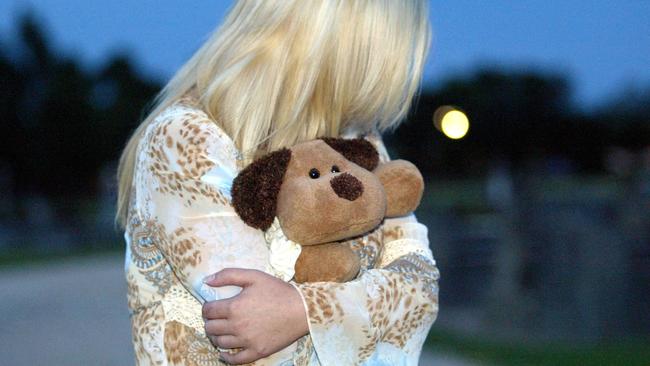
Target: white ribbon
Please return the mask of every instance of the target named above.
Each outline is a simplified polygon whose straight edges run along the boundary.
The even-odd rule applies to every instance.
[[[277,277],[287,281],[291,280],[295,274],[295,264],[301,252],[301,246],[287,238],[283,232],[277,216],[271,226],[265,233],[265,237],[269,250],[269,262],[267,271],[271,273]]]

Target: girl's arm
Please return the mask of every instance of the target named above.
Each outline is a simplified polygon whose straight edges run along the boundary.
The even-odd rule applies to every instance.
[[[201,111],[181,104],[169,108],[154,121],[145,134],[142,148],[138,157],[136,180],[137,206],[146,219],[157,224],[157,246],[181,283],[200,302],[231,297],[239,292],[239,287],[213,288],[202,283],[205,277],[221,269],[229,267],[264,269],[267,261],[266,245],[262,233],[244,224],[230,205],[229,182],[237,173],[235,151],[229,138]]]
[[[436,318],[438,310],[438,282],[439,274],[430,250],[427,235],[427,228],[416,220],[412,214],[401,218],[386,219],[383,226],[383,247],[375,268],[362,273],[357,280],[341,284],[321,282],[296,285],[302,296],[308,315],[309,329],[316,352],[322,365],[359,364],[381,359],[388,364],[417,364],[422,345],[430,327]],[[378,135],[367,137],[377,148],[383,161],[388,160],[388,156]]]
[[[427,228],[418,222],[412,214],[404,217],[385,220],[379,239],[383,244],[375,269],[366,270],[356,280],[345,283],[320,282],[295,285],[302,297],[312,341],[318,359],[322,365],[373,364],[417,364],[422,345],[430,327],[438,313],[438,272],[428,245]],[[250,348],[235,355],[227,355],[226,360],[232,363],[250,362],[262,357],[280,341],[287,342],[301,331],[304,313],[296,310],[294,296],[275,295],[272,302],[264,297],[264,289],[274,285],[276,280],[267,275],[261,276],[256,271],[226,270],[209,281],[210,285],[239,284],[248,285],[241,295],[232,299],[206,303],[203,308],[204,316],[210,320],[205,323],[209,333],[221,334],[240,323],[239,333],[254,338]],[[271,331],[268,326],[279,317],[277,313],[266,308],[268,302],[281,309],[285,322]],[[371,136],[367,138],[376,145],[383,160],[388,158],[380,140]],[[230,320],[225,322],[218,320],[219,314],[229,314]],[[369,260],[362,255],[362,262]],[[263,312],[257,310],[261,307],[265,307]],[[264,328],[263,332],[255,331]]]
[[[263,272],[268,262],[268,251],[262,232],[245,224],[234,211],[230,203],[230,184],[237,171],[234,146],[231,141],[202,111],[180,105],[162,114],[147,130],[137,164],[138,173],[136,177],[137,206],[147,222],[155,222],[155,243],[181,284],[199,301],[206,304],[222,304],[225,310],[214,314],[205,313],[202,320],[200,310],[182,316],[188,318],[188,325],[205,324],[205,332],[215,346],[223,348],[245,348],[236,355],[245,362],[271,355],[268,363],[275,364],[292,358],[292,350],[284,348],[308,332],[305,311],[299,294],[293,286]],[[206,278],[219,270],[219,276]],[[220,357],[225,359],[232,355],[222,353]],[[244,280],[239,277],[241,273],[248,274]],[[182,344],[182,340],[176,339],[177,344]]]

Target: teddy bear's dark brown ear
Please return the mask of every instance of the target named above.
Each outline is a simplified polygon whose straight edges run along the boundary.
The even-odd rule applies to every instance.
[[[240,172],[234,180],[231,191],[233,207],[242,220],[252,227],[265,230],[270,227],[276,215],[277,199],[287,167],[291,158],[291,153],[289,149],[284,148],[270,153],[255,161]]]
[[[322,138],[322,140],[335,150],[341,154],[347,159],[364,168],[370,171],[374,170],[377,166],[379,161],[379,154],[373,145],[368,141],[362,138],[349,139],[337,138]]]

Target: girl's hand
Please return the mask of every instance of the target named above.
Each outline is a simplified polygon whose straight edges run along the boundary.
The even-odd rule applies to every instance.
[[[203,281],[208,285],[214,287],[233,285],[242,287],[242,291],[234,297],[205,303],[202,311],[205,322],[205,332],[216,347],[223,349],[242,348],[236,353],[220,352],[222,359],[228,363],[237,364],[249,363],[272,354],[284,348],[308,333],[308,323],[301,296],[292,285],[268,274],[257,270],[227,268],[208,277]]]

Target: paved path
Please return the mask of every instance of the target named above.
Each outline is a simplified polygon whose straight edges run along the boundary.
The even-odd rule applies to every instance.
[[[103,256],[94,258],[72,259],[53,263],[0,269],[0,360],[2,365],[22,366],[41,365],[55,366],[86,365],[110,366],[117,365],[134,365],[130,334],[130,325],[126,304],[126,287],[123,272],[123,261],[119,256]],[[463,360],[439,354],[425,353],[420,364],[428,366],[470,366]]]
[[[133,353],[130,337],[130,322],[128,317],[122,259],[116,256],[66,260],[61,262],[0,270],[0,353],[3,365],[101,365],[133,365]]]

